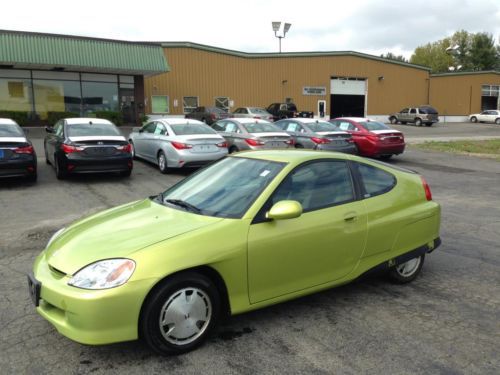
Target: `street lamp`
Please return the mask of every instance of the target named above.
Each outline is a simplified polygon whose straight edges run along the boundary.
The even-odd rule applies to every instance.
[[[281,22],[272,22],[272,27],[276,37],[279,39],[279,53],[281,53],[281,39],[285,38],[286,34],[289,30],[291,26],[291,24],[289,23],[284,23],[283,32],[282,36],[281,34],[280,36],[278,33],[281,27]]]
[[[445,52],[449,55],[450,55],[453,61],[453,66],[448,67],[448,70],[452,72],[460,70],[462,67],[462,65],[458,65],[457,62],[459,53],[460,53],[459,49],[459,45],[456,44],[447,48],[446,48]]]

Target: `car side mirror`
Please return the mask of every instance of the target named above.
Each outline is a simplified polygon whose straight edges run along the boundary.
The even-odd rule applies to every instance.
[[[298,201],[290,200],[284,200],[278,202],[272,206],[270,210],[266,214],[266,218],[276,220],[283,220],[296,218],[302,215],[303,210],[302,206]]]
[[[138,129],[138,133],[143,133],[144,130],[141,128],[142,129]]]
[[[54,128],[49,126],[46,126],[45,129],[47,133],[54,133]]]

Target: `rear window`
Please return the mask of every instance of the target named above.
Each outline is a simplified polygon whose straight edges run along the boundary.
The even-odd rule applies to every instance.
[[[173,131],[176,135],[184,135],[205,134],[216,134],[216,132],[207,125],[201,124],[191,124],[185,123],[187,124],[180,124],[170,125]]]
[[[23,132],[19,126],[14,124],[4,124],[0,125],[0,137],[24,137],[24,133]]]
[[[342,131],[337,126],[329,122],[323,121],[319,121],[317,122],[309,123],[305,124],[314,132],[318,132],[337,131]]]
[[[391,190],[396,184],[396,178],[391,174],[381,169],[372,166],[367,164],[357,163],[358,170],[361,176],[365,190],[364,194],[364,198],[367,198],[383,194]]]
[[[435,108],[427,106],[423,106],[425,107],[419,107],[419,112],[425,114],[438,114],[438,112]]]
[[[121,136],[120,131],[114,125],[110,124],[103,124],[95,123],[91,124],[87,123],[85,124],[73,124],[67,126],[67,132],[69,137],[88,136]]]
[[[360,122],[361,125],[366,129],[370,131],[379,130],[388,130],[392,129],[388,126],[380,122],[374,121],[366,121],[364,122]]]
[[[261,114],[266,114],[264,115],[270,114],[267,111],[261,108],[250,108],[250,109],[252,113]]]
[[[243,127],[250,133],[255,133],[274,132],[278,132],[282,131],[281,129],[269,123],[252,123],[248,124],[243,124]]]
[[[207,110],[209,112],[222,113],[226,113],[225,111],[219,108],[215,107],[208,107]]]

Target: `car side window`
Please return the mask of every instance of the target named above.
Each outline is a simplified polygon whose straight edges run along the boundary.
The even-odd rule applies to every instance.
[[[236,133],[238,132],[238,128],[236,124],[232,122],[227,122],[226,129],[225,131],[227,132]]]
[[[405,108],[401,110],[400,113],[404,114],[408,113],[408,108]]]
[[[157,124],[155,131],[154,129],[154,134],[157,135],[168,135],[168,133],[164,124],[158,123]]]
[[[287,125],[286,130],[287,131],[295,132],[300,131],[300,127],[297,123],[293,122],[289,122]]]
[[[64,129],[63,123],[64,122],[60,121],[59,122],[58,121],[54,127],[54,134],[59,137],[61,137],[63,134],[63,127]]]
[[[379,195],[383,194],[391,190],[396,184],[396,178],[391,174],[379,168],[368,165],[367,164],[357,163],[358,171],[361,177],[365,192],[364,193],[364,198],[368,198]]]
[[[212,125],[212,128],[217,131],[221,131],[224,132],[226,127],[226,122],[224,121],[218,121]]]
[[[297,168],[288,175],[275,192],[272,199],[273,203],[283,200],[293,200],[298,201],[302,205],[304,212],[311,211],[353,201],[355,198],[351,175],[346,161],[317,161],[312,163],[308,163]]]
[[[143,132],[148,133],[154,133],[156,128],[156,123],[154,122],[153,122],[146,124],[143,128]]]
[[[349,122],[347,121],[341,121],[337,124],[336,124],[340,129],[345,131],[348,130],[355,131],[353,130],[358,130],[356,127]]]
[[[415,108],[411,108],[413,109],[410,109],[410,114],[416,114],[417,112]]]

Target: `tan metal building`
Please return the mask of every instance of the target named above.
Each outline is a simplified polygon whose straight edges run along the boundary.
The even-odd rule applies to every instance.
[[[458,120],[464,120],[464,117],[472,113],[478,113],[484,110],[493,109],[500,109],[500,72],[490,71],[482,72],[465,72],[441,74],[431,74],[430,102],[438,111],[443,119],[445,115],[449,121]]]
[[[299,110],[313,111],[318,116],[321,102],[326,116],[368,116],[387,120],[387,115],[406,106],[427,104],[429,100],[430,77],[429,68],[350,51],[345,52],[271,53],[247,53],[184,42],[161,43],[172,70],[168,73],[145,78],[145,93],[147,113],[165,115],[181,115],[187,113],[197,106],[217,106],[230,111],[243,106],[256,106],[265,107],[274,102],[294,101]]]

